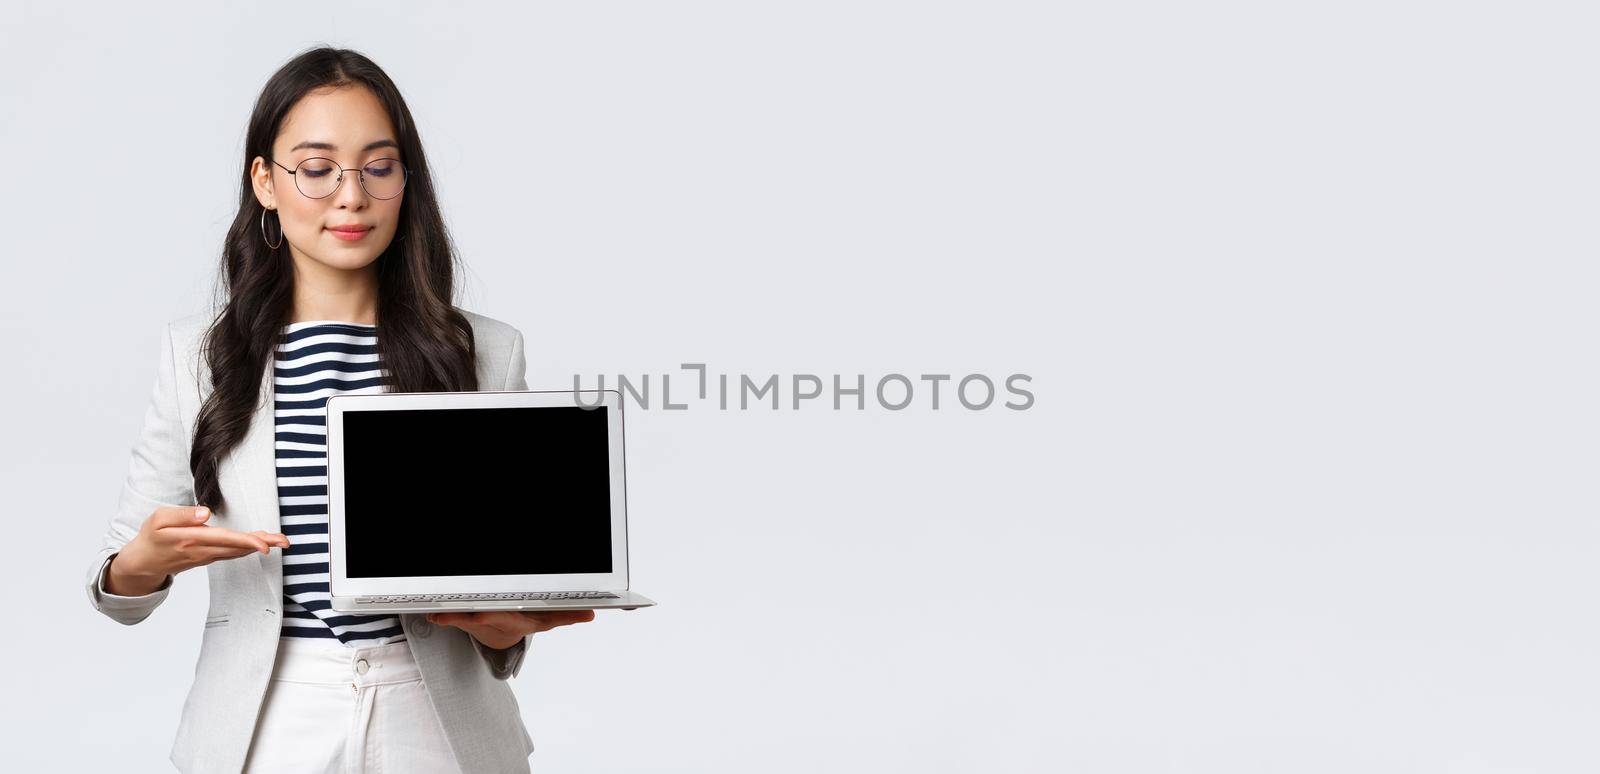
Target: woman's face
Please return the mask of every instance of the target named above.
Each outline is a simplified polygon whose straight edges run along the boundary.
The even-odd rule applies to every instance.
[[[388,246],[396,234],[404,192],[385,200],[370,196],[360,182],[360,168],[383,157],[402,161],[393,126],[377,98],[363,86],[349,86],[310,92],[290,110],[271,149],[277,165],[259,155],[252,162],[253,190],[264,207],[275,210],[297,267],[307,267],[306,260],[344,271],[367,268]],[[320,199],[303,195],[290,171],[298,168],[302,176],[312,170],[298,165],[311,157],[330,159],[346,171],[334,192]],[[361,225],[370,229],[355,239],[341,238],[336,229]],[[273,236],[273,215],[266,215],[268,236]],[[368,185],[377,186],[369,174]]]

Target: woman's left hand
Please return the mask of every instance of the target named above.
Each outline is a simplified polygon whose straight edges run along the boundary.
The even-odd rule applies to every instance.
[[[455,626],[465,631],[482,644],[493,649],[504,649],[512,647],[527,635],[550,630],[559,626],[592,621],[595,617],[595,610],[573,610],[569,611],[506,611],[443,613],[427,614],[427,620],[438,625]]]

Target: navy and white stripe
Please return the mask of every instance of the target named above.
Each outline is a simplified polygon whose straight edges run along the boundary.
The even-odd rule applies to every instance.
[[[303,321],[287,325],[276,349],[274,364],[275,451],[281,531],[292,543],[283,556],[284,615],[281,636],[324,639],[351,647],[379,645],[405,640],[398,616],[344,614],[331,610],[329,588],[328,523],[328,488],[326,450],[326,400],[333,395],[382,393],[384,372],[379,361],[375,326],[335,321]]]

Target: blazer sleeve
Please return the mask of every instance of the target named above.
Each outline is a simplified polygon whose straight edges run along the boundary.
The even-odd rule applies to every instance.
[[[492,674],[496,679],[505,680],[519,675],[526,652],[531,646],[532,635],[527,635],[519,642],[504,650],[491,649],[472,637],[472,643],[488,664]],[[523,334],[516,330],[508,362],[506,381],[499,389],[503,391],[526,391],[528,387],[526,377],[526,364]]]
[[[162,330],[160,357],[154,386],[144,416],[142,429],[132,450],[127,476],[103,542],[89,568],[86,589],[93,607],[119,623],[132,625],[146,619],[166,598],[174,581],[170,574],[159,589],[146,595],[126,596],[113,594],[105,589],[105,575],[113,558],[138,532],[141,525],[157,507],[195,505],[192,475],[188,463],[188,442],[177,408],[177,367],[170,323]]]

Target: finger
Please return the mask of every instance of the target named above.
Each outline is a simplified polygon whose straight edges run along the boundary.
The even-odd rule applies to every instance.
[[[475,636],[490,633],[499,633],[498,629],[485,626],[478,622],[471,613],[453,613],[451,614],[432,614],[428,616],[428,620],[440,626],[454,627]]]
[[[176,541],[186,541],[195,546],[223,546],[242,547],[265,552],[269,549],[267,541],[256,535],[218,527],[200,526],[202,527],[170,527],[162,530],[163,538]]]
[[[203,557],[205,561],[230,560],[240,557],[250,557],[251,553],[260,553],[265,556],[268,549],[254,549],[254,547],[242,547],[242,545],[196,545],[189,550],[191,557]]]
[[[187,526],[192,526],[205,523],[211,517],[211,510],[204,506],[184,506],[180,507],[168,506],[162,506],[154,510],[150,518],[152,525],[157,528]]]
[[[524,634],[529,631],[529,622],[526,616],[521,615],[518,611],[484,611],[476,614],[478,623],[512,634]]]
[[[491,612],[429,613],[427,620],[444,626],[454,626],[474,635],[497,635],[501,637],[514,637],[523,636],[529,633],[526,627],[520,625],[520,621],[513,621],[513,628],[507,628],[503,625],[504,619],[498,618],[505,613]]]
[[[250,533],[259,537],[270,545],[286,549],[290,546],[290,541],[287,536],[281,533],[275,533],[258,530]]]
[[[592,620],[596,614],[593,609],[577,610],[531,611],[521,611],[522,615],[530,618],[553,621],[557,620],[564,621],[570,620],[576,622]]]
[[[203,557],[206,563],[227,559],[232,559],[259,553],[256,549],[248,548],[207,546],[199,549],[198,553]]]
[[[528,612],[524,614],[540,621],[546,626],[550,628],[595,620],[595,610],[574,610],[567,611]]]

